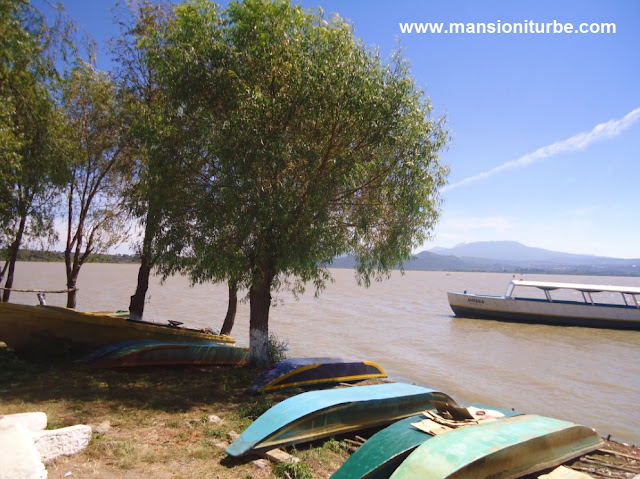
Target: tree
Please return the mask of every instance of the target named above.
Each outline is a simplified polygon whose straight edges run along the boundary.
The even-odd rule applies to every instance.
[[[121,141],[121,126],[114,88],[107,75],[96,70],[90,65],[80,62],[68,75],[63,86],[62,99],[69,137],[68,142],[68,154],[71,167],[66,202],[67,234],[65,252],[65,260],[68,294],[67,307],[75,308],[77,279],[82,266],[90,254],[104,252],[125,239],[127,221],[122,192],[129,178],[130,166],[126,142]]]
[[[198,131],[198,136],[191,129],[182,155],[194,170],[175,224],[192,232],[189,244],[174,245],[176,252],[191,254],[196,263],[190,266],[211,280],[237,279],[250,293],[250,357],[253,364],[268,361],[268,322],[272,293],[293,277],[300,286],[311,281],[319,292],[330,276],[326,266],[338,255],[349,253],[357,258],[357,278],[365,284],[383,277],[409,257],[412,248],[425,241],[438,216],[439,188],[444,185],[447,169],[438,162],[438,153],[448,139],[443,120],[430,118],[431,105],[410,76],[408,64],[397,51],[388,64],[354,37],[352,28],[337,16],[326,22],[321,13],[307,11],[286,1],[249,0],[231,4],[220,16],[214,4],[204,1],[176,6],[175,17],[157,34],[150,57],[166,95]],[[188,235],[180,233],[175,236],[182,242]]]
[[[170,163],[176,161],[175,153],[171,152],[171,141],[167,134],[166,117],[162,115],[162,92],[157,88],[153,66],[144,60],[144,39],[164,22],[170,11],[167,6],[153,4],[145,1],[128,3],[125,13],[119,17],[120,33],[114,44],[114,56],[117,62],[116,77],[126,130],[124,134],[135,151],[133,182],[126,193],[129,211],[138,219],[144,231],[139,251],[141,263],[138,274],[136,289],[130,300],[129,310],[132,319],[142,319],[150,274],[157,260],[154,244],[163,212],[163,204],[170,200],[171,177],[167,174]]]
[[[64,179],[64,157],[60,154],[61,116],[56,108],[56,93],[58,73],[55,67],[56,58],[60,50],[64,53],[69,45],[69,24],[60,18],[61,10],[55,27],[49,29],[42,14],[27,1],[15,0],[3,3],[0,7],[0,96],[0,200],[0,247],[6,247],[7,254],[4,266],[0,271],[0,281],[6,276],[5,288],[1,301],[8,301],[13,283],[15,267],[20,246],[26,240],[48,239],[50,243],[56,235],[53,225],[55,198]]]

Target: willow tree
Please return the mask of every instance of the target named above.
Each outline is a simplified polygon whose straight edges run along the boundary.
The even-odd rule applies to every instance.
[[[80,270],[91,254],[105,252],[126,238],[127,221],[122,192],[129,179],[130,167],[127,145],[121,138],[122,127],[113,83],[106,74],[85,63],[81,63],[70,71],[64,83],[62,101],[68,134],[67,151],[70,167],[70,178],[66,193],[66,208],[67,234],[64,254],[68,289],[67,308],[76,308],[76,285]]]
[[[352,27],[336,15],[328,22],[320,12],[307,11],[287,1],[249,0],[232,4],[221,13],[209,1],[177,5],[174,17],[155,37],[153,60],[169,100],[180,106],[180,113],[202,127],[185,153],[200,178],[189,191],[193,245],[199,246],[198,265],[212,280],[235,277],[250,291],[250,356],[252,363],[264,363],[268,358],[268,323],[272,292],[293,278],[301,284],[312,282],[319,292],[330,275],[326,267],[337,255],[353,254],[357,260],[356,275],[361,284],[383,277],[409,257],[413,248],[427,240],[438,216],[439,189],[445,182],[447,169],[439,163],[438,154],[448,139],[442,120],[431,118],[431,104],[410,76],[407,62],[396,52],[388,63],[354,36]]]
[[[13,282],[18,252],[24,241],[35,240],[51,241],[56,236],[53,225],[55,198],[58,187],[64,179],[64,158],[59,149],[63,131],[61,117],[56,108],[57,67],[63,66],[65,53],[71,50],[69,25],[59,8],[54,26],[49,26],[43,14],[26,0],[11,0],[0,3],[0,104],[0,249],[6,249],[5,264],[0,270],[0,281],[6,276],[5,290],[0,300],[8,302]]]
[[[120,33],[113,43],[113,52],[116,63],[115,76],[118,86],[119,100],[122,106],[122,117],[126,126],[124,134],[134,153],[132,164],[133,170],[132,181],[126,193],[128,209],[138,221],[142,230],[142,237],[138,250],[140,261],[135,292],[130,299],[129,311],[132,318],[142,319],[150,275],[158,256],[154,245],[166,202],[171,200],[170,190],[174,183],[171,173],[172,164],[177,161],[170,131],[170,120],[162,114],[163,94],[156,84],[154,67],[144,60],[145,54],[144,39],[158,28],[165,20],[171,9],[166,5],[143,1],[130,1],[123,11],[119,11],[118,21]]]

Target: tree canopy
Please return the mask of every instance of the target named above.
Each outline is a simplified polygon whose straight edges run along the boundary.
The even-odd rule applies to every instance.
[[[178,201],[164,233],[164,247],[196,276],[218,281],[235,277],[248,290],[251,303],[251,358],[258,362],[266,360],[270,293],[291,277],[321,287],[329,277],[326,267],[337,255],[349,253],[356,257],[358,278],[366,283],[408,259],[412,248],[426,240],[438,216],[439,192],[448,171],[437,159],[448,137],[442,119],[431,119],[431,104],[410,76],[408,64],[397,51],[388,63],[354,36],[351,26],[336,15],[327,21],[320,12],[307,11],[287,1],[247,0],[220,11],[215,4],[203,0],[176,6],[173,17],[152,38],[148,53],[167,98],[167,112],[177,116],[176,137],[185,171],[182,201]]]
[[[68,23],[61,19],[54,28],[47,26],[43,15],[26,0],[11,0],[0,4],[0,125],[0,247],[6,247],[5,264],[0,271],[0,280],[7,274],[2,301],[8,301],[13,282],[14,271],[18,250],[25,240],[43,239],[50,240],[56,236],[53,225],[55,198],[58,189],[66,179],[64,159],[61,153],[62,118],[56,106],[56,92],[59,76],[55,66],[57,57],[71,48],[68,39]]]

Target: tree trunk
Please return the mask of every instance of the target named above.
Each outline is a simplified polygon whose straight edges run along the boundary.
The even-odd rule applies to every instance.
[[[129,313],[130,311],[130,319],[135,320],[141,320],[143,316],[146,293],[147,293],[149,284],[149,279],[152,267],[150,258],[144,253],[141,258],[141,263],[138,274],[137,285],[135,293],[130,298]]]
[[[9,302],[10,297],[11,289],[13,285],[15,265],[17,258],[18,249],[16,243],[15,243],[10,246],[9,253],[7,260],[7,275],[3,293],[2,296],[2,302]]]
[[[68,291],[67,294],[67,308],[75,309],[77,299],[76,288],[77,280],[79,273],[78,256],[77,251],[74,256],[72,264],[71,252],[68,248],[65,252],[65,261],[67,284]]]
[[[77,300],[77,293],[76,289],[77,279],[79,271],[78,270],[74,270],[67,280],[67,286],[68,290],[67,295],[67,308],[75,309]]]
[[[2,296],[2,302],[8,302],[10,298],[11,289],[13,285],[15,266],[26,223],[26,216],[22,216],[16,236],[12,244],[10,245],[7,257],[7,264],[3,270],[3,274],[6,268],[7,274],[5,286]]]
[[[228,285],[229,291],[228,309],[224,321],[220,334],[225,335],[230,335],[232,329],[234,325],[237,308],[237,281],[230,280]]]
[[[268,341],[269,337],[268,320],[271,301],[270,288],[271,290],[272,277],[266,278],[262,277],[257,285],[252,285],[250,289],[250,340],[249,363],[250,367],[257,367],[261,368],[269,365],[269,356]]]

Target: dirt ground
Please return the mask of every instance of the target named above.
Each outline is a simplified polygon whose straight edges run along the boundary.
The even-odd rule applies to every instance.
[[[72,365],[33,364],[19,360],[8,351],[0,347],[0,414],[41,411],[48,415],[48,428],[53,429],[78,424],[87,424],[92,427],[93,437],[87,449],[76,456],[59,459],[47,466],[49,479],[83,479],[88,478],[115,479],[154,478],[243,479],[288,477],[292,479],[329,478],[349,456],[352,443],[346,438],[333,438],[309,445],[288,448],[287,452],[300,461],[296,464],[275,464],[256,457],[240,460],[228,457],[224,451],[231,441],[235,432],[241,432],[256,418],[274,404],[284,399],[287,395],[250,396],[243,392],[257,373],[246,368],[211,367],[105,370],[81,369]],[[631,478],[640,473],[640,448],[607,440],[605,447],[568,464],[572,468],[595,477]]]

